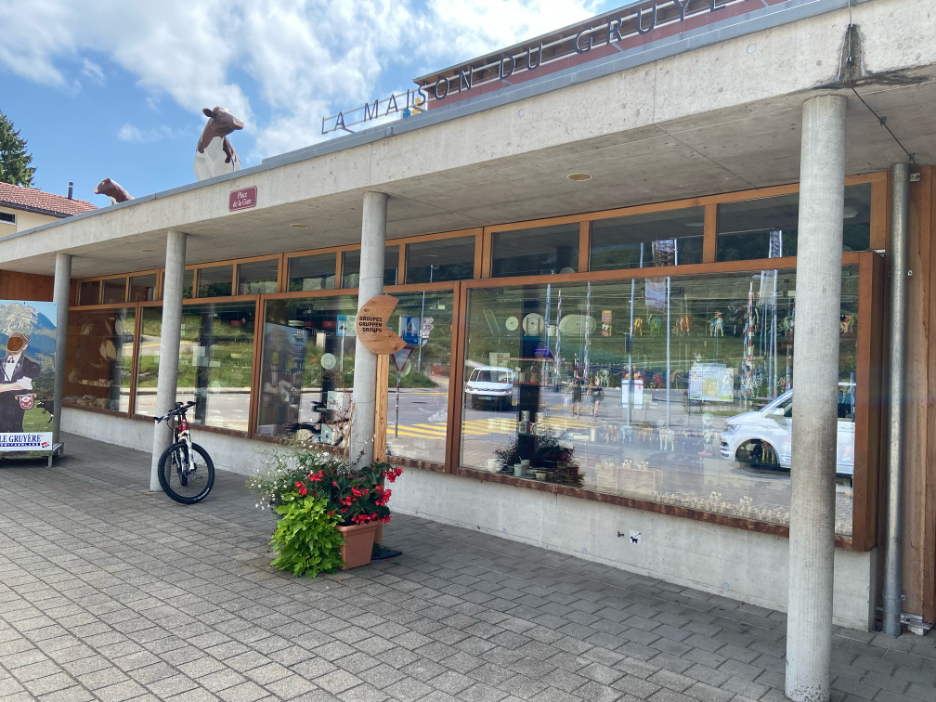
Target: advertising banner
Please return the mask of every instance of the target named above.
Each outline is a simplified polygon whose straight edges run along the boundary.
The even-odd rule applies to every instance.
[[[49,452],[52,448],[52,419],[54,384],[54,359],[56,339],[56,306],[50,302],[31,302],[0,300],[0,342],[4,346],[0,363],[0,453],[39,451]]]

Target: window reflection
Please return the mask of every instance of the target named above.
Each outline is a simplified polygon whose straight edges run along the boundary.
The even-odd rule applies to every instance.
[[[337,253],[293,257],[288,260],[289,291],[311,291],[335,288],[336,259]]]
[[[223,297],[232,295],[233,265],[228,265],[198,269],[198,297]]]
[[[184,306],[182,315],[177,400],[181,402],[196,401],[194,411],[190,416],[196,424],[246,431],[248,427],[255,325],[255,306],[253,302],[243,303],[210,303]],[[135,414],[154,416],[159,372],[159,352],[161,332],[161,307],[148,307],[142,309],[142,323]]]
[[[338,296],[267,301],[264,317],[260,378],[260,398],[256,432],[261,435],[298,438],[336,445],[345,437],[354,371],[355,342],[354,325],[357,307],[356,296]]]
[[[470,279],[474,277],[475,236],[438,240],[408,245],[406,261],[407,274],[406,283],[411,284]]]
[[[343,258],[343,288],[357,288],[359,283],[360,263],[360,249],[344,251]],[[398,285],[399,246],[387,246],[385,253],[385,262],[384,285]]]
[[[580,224],[570,224],[500,232],[494,232],[492,241],[493,247],[492,277],[503,277],[578,272],[579,265]]]
[[[83,306],[100,304],[101,296],[101,281],[98,280],[94,281],[85,281],[80,283],[79,288],[79,297],[78,304]]]
[[[785,256],[795,256],[797,252],[799,193],[782,196],[718,205],[717,261],[747,260]],[[843,216],[843,251],[865,251],[870,245],[871,184],[846,186]]]
[[[422,461],[445,464],[445,448],[448,417],[448,400],[451,354],[451,331],[453,295],[449,290],[442,292],[410,293],[395,295],[400,300],[388,323],[409,345],[390,359],[386,436],[387,454]]]
[[[157,283],[157,275],[153,273],[148,275],[134,276],[130,278],[130,302],[152,301],[155,300],[155,295]]]
[[[123,278],[117,278],[107,279],[103,281],[103,304],[120,304],[126,302],[127,286],[127,280],[124,276]]]
[[[122,308],[109,310],[74,310],[69,313],[66,362],[63,400],[66,404],[125,412],[129,411],[129,403],[135,323],[134,308]]]
[[[591,271],[702,263],[704,217],[705,207],[692,208],[594,221],[591,225],[591,243],[590,266]]]
[[[789,522],[796,272],[783,271],[652,278],[623,282],[561,284],[470,290],[460,463],[467,467],[556,482],[697,509],[782,524]],[[851,534],[858,288],[857,265],[844,268],[841,316],[837,532]]]
[[[279,261],[275,259],[270,260],[253,262],[238,265],[238,294],[241,295],[277,293]]]

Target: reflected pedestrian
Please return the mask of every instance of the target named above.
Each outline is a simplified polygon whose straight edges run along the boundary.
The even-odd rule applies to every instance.
[[[599,377],[597,373],[592,374],[588,392],[593,404],[593,418],[597,418],[600,403],[603,398],[603,388]]]
[[[584,383],[580,375],[575,374],[571,381],[570,380],[569,389],[572,394],[572,416],[580,416],[582,401],[583,387]]]

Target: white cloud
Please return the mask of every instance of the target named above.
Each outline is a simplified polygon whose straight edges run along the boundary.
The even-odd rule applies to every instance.
[[[378,96],[378,82],[400,91],[410,87],[408,79],[428,69],[459,62],[587,17],[608,0],[431,0],[427,7],[417,7],[414,0],[280,0],[276,3],[251,0],[164,0],[159,3],[114,3],[107,0],[8,0],[0,4],[0,25],[8,29],[0,46],[0,67],[36,82],[66,89],[76,82],[63,66],[75,58],[82,60],[80,73],[94,82],[104,81],[104,69],[84,56],[90,53],[113,62],[134,76],[150,92],[149,107],[154,109],[165,96],[194,114],[204,107],[224,106],[245,122],[245,131],[256,138],[249,160],[288,151],[321,140],[321,118]],[[169,126],[144,131],[127,123],[118,134],[123,141],[146,142],[172,136]],[[250,100],[261,102],[272,116],[258,124]],[[236,78],[243,73],[251,77],[250,97]],[[391,82],[385,74],[390,70],[400,77]]]
[[[185,136],[189,134],[189,130],[181,129],[174,129],[166,125],[162,125],[149,129],[142,129],[128,123],[122,126],[117,135],[117,138],[122,141],[134,143],[150,143],[166,139],[176,138]]]
[[[102,67],[86,58],[84,58],[81,73],[87,77],[93,82],[99,85],[103,84],[105,79]]]

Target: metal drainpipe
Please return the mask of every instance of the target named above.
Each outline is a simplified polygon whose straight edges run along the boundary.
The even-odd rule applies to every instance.
[[[887,508],[886,521],[883,632],[896,638],[903,632],[900,619],[903,599],[901,570],[903,463],[903,433],[905,398],[905,342],[909,276],[913,274],[908,269],[909,197],[909,163],[900,163],[893,166],[892,215],[890,242],[890,294],[891,302],[888,394],[890,399],[890,413],[887,436],[888,445],[887,468]]]

